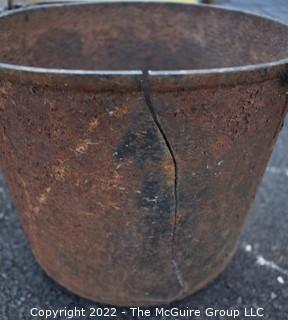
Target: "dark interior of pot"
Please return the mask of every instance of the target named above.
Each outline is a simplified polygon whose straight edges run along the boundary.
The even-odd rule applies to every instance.
[[[42,7],[36,10],[23,11],[0,19],[0,62],[5,63],[46,68],[94,70],[143,70],[150,69],[159,70],[200,69],[239,66],[270,62],[288,57],[288,27],[269,20],[237,12],[189,5],[128,3],[109,4],[99,4]]]

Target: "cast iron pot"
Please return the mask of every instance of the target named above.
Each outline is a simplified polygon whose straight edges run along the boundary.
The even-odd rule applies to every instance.
[[[80,295],[101,302],[118,305],[149,305],[167,303],[184,297],[203,287],[220,273],[232,256],[249,208],[283,122],[287,104],[288,80],[288,27],[276,21],[246,13],[213,7],[178,4],[142,3],[94,3],[36,6],[2,13],[0,20],[0,78],[1,166],[36,258],[48,274],[63,286]]]

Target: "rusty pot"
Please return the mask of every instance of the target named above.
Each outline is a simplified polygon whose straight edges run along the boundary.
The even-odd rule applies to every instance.
[[[283,122],[287,105],[288,79],[288,29],[286,25],[259,16],[213,7],[178,4],[140,3],[65,4],[38,6],[2,13],[0,20],[0,77],[1,165],[36,259],[51,277],[68,289],[96,301],[118,305],[149,305],[167,303],[184,297],[203,287],[220,273],[232,256],[249,208]]]

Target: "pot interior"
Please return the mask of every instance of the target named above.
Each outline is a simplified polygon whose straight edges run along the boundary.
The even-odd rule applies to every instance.
[[[0,62],[28,66],[63,69],[104,70],[164,70],[216,68],[249,65],[274,61],[288,57],[288,30],[286,26],[267,19],[238,12],[198,6],[170,4],[142,3],[110,3],[106,4],[86,4],[42,7],[38,9],[26,10],[0,18]]]

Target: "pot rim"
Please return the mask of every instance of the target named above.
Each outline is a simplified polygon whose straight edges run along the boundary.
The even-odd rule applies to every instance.
[[[150,78],[158,79],[161,83],[163,79],[171,78],[173,83],[177,86],[176,80],[199,78],[204,80],[199,83],[194,82],[193,84],[200,88],[206,80],[206,87],[209,87],[209,83],[215,85],[215,79],[218,84],[223,85],[233,82],[242,83],[261,82],[268,79],[279,77],[279,72],[284,71],[288,71],[288,57],[283,59],[275,60],[270,62],[237,66],[214,68],[191,69],[171,70],[149,70],[145,72],[141,69],[137,70],[89,70],[37,67],[6,63],[0,62],[0,80],[5,74],[14,79],[22,73],[21,79],[26,76],[31,80],[39,80],[39,77],[45,76],[51,80],[70,79],[72,76],[90,79],[115,79],[121,82],[121,78],[125,77],[131,79],[141,78],[146,75]],[[96,0],[64,2],[51,3],[26,5],[22,7],[1,12],[0,19],[29,11],[58,7],[79,6],[98,4],[112,5],[131,4],[146,4],[151,5],[155,4],[165,6],[169,5],[184,6],[200,7],[229,12],[233,12],[267,20],[286,27],[288,32],[288,23],[267,15],[251,12],[246,10],[238,9],[216,5],[200,4],[193,4],[185,2],[180,2],[172,0],[163,1],[155,0],[135,0],[131,1],[127,0],[107,0]],[[182,81],[177,84],[181,85]]]

